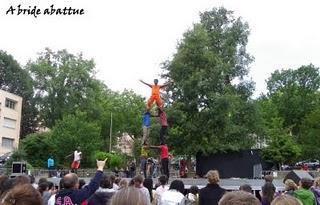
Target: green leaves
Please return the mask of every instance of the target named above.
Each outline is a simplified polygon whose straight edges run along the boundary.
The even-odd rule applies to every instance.
[[[242,80],[248,72],[248,65],[253,59],[246,51],[247,38],[249,33],[248,25],[242,22],[240,18],[236,19],[233,17],[232,12],[220,7],[200,14],[201,20],[199,24],[195,24],[191,30],[187,31],[177,48],[177,52],[172,60],[168,61],[163,64],[163,76],[173,82],[168,89],[172,104],[167,110],[168,112],[170,129],[169,138],[172,145],[179,145],[174,147],[175,151],[180,154],[195,154],[199,151],[205,153],[214,153],[219,151],[236,150],[248,148],[254,143],[249,135],[255,132],[256,110],[254,104],[250,102],[250,97],[254,86],[252,82]],[[234,83],[235,78],[239,83]]]

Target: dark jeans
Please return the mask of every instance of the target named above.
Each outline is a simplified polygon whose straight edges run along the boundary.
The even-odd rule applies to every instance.
[[[160,143],[165,143],[164,141],[165,139],[166,134],[167,136],[167,126],[161,126],[160,133]]]
[[[147,167],[147,160],[143,157],[141,157],[140,160],[140,167],[141,173],[142,171],[145,178],[147,177],[146,169]]]
[[[161,164],[163,172],[163,174],[167,176],[168,180],[169,178],[169,162],[168,158],[163,158],[165,159],[161,159]]]
[[[49,178],[54,176],[54,168],[55,167],[51,166],[49,167],[48,168],[48,176]]]

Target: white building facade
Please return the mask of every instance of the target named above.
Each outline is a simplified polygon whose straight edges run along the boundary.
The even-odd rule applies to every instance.
[[[4,154],[5,153],[10,152],[18,148],[19,142],[20,130],[21,118],[22,102],[22,98],[18,96],[8,92],[1,90],[0,91],[0,154]]]

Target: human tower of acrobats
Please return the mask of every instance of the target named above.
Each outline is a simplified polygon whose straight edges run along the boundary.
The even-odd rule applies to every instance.
[[[167,131],[168,124],[167,123],[167,117],[163,107],[163,103],[160,96],[160,90],[169,84],[158,85],[158,79],[155,79],[153,85],[147,83],[141,80],[140,81],[151,88],[151,95],[147,102],[147,106],[146,111],[143,115],[143,133],[141,155],[141,169],[147,178],[146,169],[146,161],[148,157],[148,148],[153,148],[160,149],[161,166],[164,174],[169,178],[169,161],[168,159],[169,155],[168,148],[165,142],[165,139]],[[159,117],[161,127],[160,132],[160,146],[153,146],[149,145],[148,141],[150,130],[150,116],[155,117]],[[156,116],[150,113],[154,101],[156,102],[158,112]]]

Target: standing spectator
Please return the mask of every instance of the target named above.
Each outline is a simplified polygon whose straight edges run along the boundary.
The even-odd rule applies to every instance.
[[[244,184],[240,186],[239,189],[240,191],[244,191],[250,193],[252,193],[252,189],[251,185],[247,184]]]
[[[190,188],[190,192],[187,194],[185,198],[186,198],[186,203],[184,204],[189,205],[197,205],[198,203],[198,196],[199,190],[197,186],[191,186]]]
[[[129,171],[129,178],[133,178],[135,175],[136,169],[136,165],[134,161],[133,160],[130,164]]]
[[[292,196],[294,195],[294,191],[297,190],[298,187],[297,186],[295,182],[291,179],[287,179],[285,182],[285,191],[284,193]]]
[[[152,194],[153,186],[153,182],[152,178],[146,178],[143,182],[143,186],[148,189],[149,194],[150,198],[150,203],[154,202],[153,201],[153,192]]]
[[[107,159],[103,161],[97,161],[97,171],[94,177],[89,184],[82,189],[78,189],[79,184],[77,175],[73,173],[68,174],[64,176],[63,180],[64,184],[63,185],[64,189],[60,190],[56,195],[56,205],[71,204],[80,204],[84,201],[91,197],[98,188],[103,175],[103,169],[105,165]]]
[[[134,187],[139,189],[146,197],[148,202],[149,202],[148,204],[150,204],[150,196],[149,191],[146,187],[143,186],[144,179],[142,179],[144,178],[140,175],[137,176],[133,178],[134,183]]]
[[[112,183],[112,186],[114,190],[118,190],[119,188],[119,186],[115,183],[116,181],[116,176],[114,175],[110,175],[110,179]]]
[[[169,178],[169,150],[166,144],[162,143],[161,142],[160,146],[150,146],[150,148],[155,148],[160,149],[161,166],[163,171],[163,174],[167,176],[168,180]]]
[[[218,202],[226,191],[226,190],[220,187],[219,184],[219,180],[220,180],[219,176],[219,172],[216,170],[210,170],[207,174],[206,176],[208,180],[209,184],[207,184],[207,186],[201,189],[199,193],[199,205],[216,205],[219,203]]]
[[[254,195],[244,191],[232,191],[234,192],[229,192],[224,195],[221,199],[218,204],[221,205],[260,205],[260,203],[259,201]]]
[[[316,177],[318,178],[315,178],[314,182],[314,186],[312,188],[311,186],[311,190],[314,194],[316,199],[317,205],[320,205],[320,177]]]
[[[266,182],[262,188],[262,192],[261,203],[263,205],[270,205],[270,204],[272,201],[274,197],[275,193],[275,189],[274,185],[270,182]]]
[[[121,181],[119,183],[119,189],[118,190],[125,188],[129,187],[128,186],[128,181],[125,179],[121,179]]]
[[[100,188],[90,197],[88,201],[88,205],[104,205],[108,204],[111,199],[111,198],[116,191],[113,188],[111,179],[107,176],[103,176],[103,177],[100,183]]]
[[[154,201],[155,199],[155,204],[158,205],[161,197],[163,193],[169,189],[169,186],[167,186],[167,181],[168,181],[166,176],[165,175],[161,175],[163,176],[160,176],[158,180],[160,184],[161,185],[156,188],[155,198]]]
[[[161,196],[159,205],[184,205],[184,183],[180,180],[173,180],[170,185],[169,190],[165,191]]]
[[[54,164],[54,160],[52,156],[50,156],[47,161],[48,174],[49,178],[53,176]]]
[[[54,195],[53,193],[48,201],[48,205],[55,205],[55,199],[56,193],[54,193]],[[63,179],[64,178],[60,179],[59,183],[59,187],[57,191],[59,191],[63,189],[63,183],[64,185]]]
[[[39,192],[30,184],[24,184],[13,187],[7,194],[6,194],[2,200],[2,205],[43,205],[41,197]]]
[[[299,187],[300,187],[298,190],[294,191],[294,196],[300,200],[304,205],[314,205],[316,204],[316,200],[314,195],[312,191],[309,190],[312,185],[312,180],[307,178],[302,178],[299,183]]]
[[[120,190],[113,195],[110,205],[149,205],[149,202],[144,194],[138,189],[134,187],[129,187]]]

